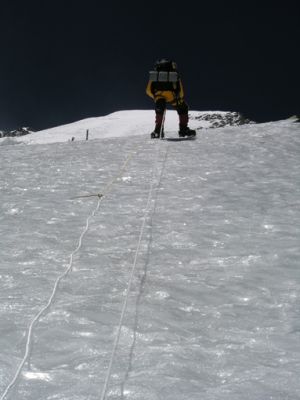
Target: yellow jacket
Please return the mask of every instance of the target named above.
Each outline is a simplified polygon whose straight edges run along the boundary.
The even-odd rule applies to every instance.
[[[181,80],[178,81],[178,85],[177,83],[168,83],[174,86],[174,90],[162,90],[153,88],[152,83],[155,83],[152,81],[150,79],[147,85],[146,90],[147,95],[154,99],[154,101],[158,101],[157,100],[162,98],[166,100],[166,102],[173,104],[174,103],[175,105],[178,101],[183,100],[184,94],[183,86]]]

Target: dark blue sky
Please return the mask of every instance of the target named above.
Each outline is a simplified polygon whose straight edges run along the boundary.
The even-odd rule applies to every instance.
[[[174,59],[177,63],[182,76],[187,101],[193,110],[229,110],[242,112],[245,116],[258,121],[275,120],[288,117],[299,112],[299,72],[300,12],[296,2],[284,2],[280,5],[265,5],[261,2],[242,3],[233,5],[229,2],[215,2],[203,4],[199,1],[168,2],[116,1],[30,1],[3,0],[1,4],[0,17],[0,46],[1,50],[0,77],[0,129],[10,129],[21,126],[29,126],[35,129],[43,129],[88,117],[104,115],[122,109],[150,109],[154,106],[145,94],[148,72],[157,58],[166,57]]]

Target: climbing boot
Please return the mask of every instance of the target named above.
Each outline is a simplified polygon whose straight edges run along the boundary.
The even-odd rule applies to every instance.
[[[180,126],[179,133],[178,131],[179,137],[192,137],[196,136],[196,131],[192,129],[191,129],[187,126]]]

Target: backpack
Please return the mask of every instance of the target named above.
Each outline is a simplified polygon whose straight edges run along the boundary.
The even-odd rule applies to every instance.
[[[161,59],[156,62],[154,67],[154,71],[150,71],[149,75],[150,73],[149,79],[153,82],[168,82],[177,83],[179,79],[179,75],[177,71],[177,67],[176,63],[167,59]]]
[[[173,71],[177,72],[177,67],[176,63],[170,60],[166,59],[161,59],[156,62],[154,67],[155,71],[164,71],[168,72]]]

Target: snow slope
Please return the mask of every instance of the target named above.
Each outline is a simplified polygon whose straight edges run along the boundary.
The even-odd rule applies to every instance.
[[[0,143],[9,144],[16,144],[20,143],[31,144],[37,144],[54,143],[76,140],[85,140],[87,130],[89,130],[89,139],[99,139],[117,137],[123,137],[148,134],[154,129],[154,110],[130,110],[128,111],[120,111],[101,117],[89,118],[65,125],[52,128],[37,132],[22,138],[10,139],[0,139]],[[234,113],[214,111],[208,112],[190,111],[190,127],[194,129],[207,128],[212,127],[222,116],[226,121],[226,115],[230,116]],[[166,125],[170,130],[178,130],[178,117],[176,111],[172,110],[168,110],[166,117]],[[209,117],[211,113],[217,120],[197,120],[197,118]]]
[[[94,400],[104,398],[103,390],[144,218],[145,225],[118,344],[112,366],[105,399],[171,400],[295,400],[300,399],[299,247],[300,231],[300,146],[299,125],[289,121],[198,131],[197,141],[151,141],[148,134],[152,126],[153,113],[146,119],[144,113],[132,120],[125,111],[120,118],[92,125],[93,120],[77,123],[76,129],[67,126],[22,137],[22,142],[35,145],[1,146],[0,280],[0,400]],[[68,268],[73,253],[72,268],[59,284],[49,308],[33,323],[50,298],[56,281]],[[170,114],[166,128],[168,136],[176,138],[177,121]],[[71,200],[78,195],[102,192],[109,188],[101,201],[96,196]],[[85,129],[90,129],[96,140],[85,141]],[[84,232],[80,248],[74,253]]]

